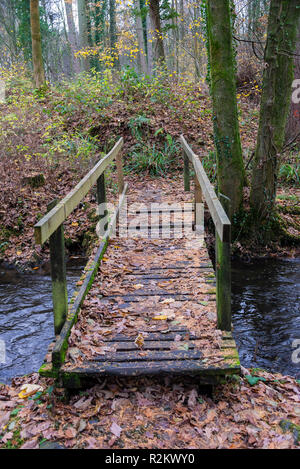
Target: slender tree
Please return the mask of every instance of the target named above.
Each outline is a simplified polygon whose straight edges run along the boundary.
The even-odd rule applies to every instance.
[[[157,63],[161,63],[165,62],[165,56],[162,31],[160,16],[160,7],[159,0],[149,0],[149,9],[151,24],[151,28],[153,32],[154,52],[154,61]]]
[[[41,88],[45,83],[45,76],[43,60],[42,53],[42,49],[40,27],[39,4],[39,0],[30,0],[30,13],[31,25],[32,47],[32,54],[34,73],[34,82],[36,88]]]
[[[264,58],[265,62],[260,112],[260,118],[254,162],[250,200],[251,206],[258,222],[269,217],[273,211],[275,203],[278,167],[281,152],[283,148],[287,118],[289,111],[294,73],[293,55],[295,50],[297,33],[297,26],[300,14],[299,1],[295,0],[271,0],[268,27],[268,32]]]
[[[72,58],[73,69],[75,73],[79,73],[80,71],[80,65],[77,58],[75,57],[75,53],[78,49],[78,43],[76,30],[74,18],[73,13],[73,0],[64,0],[65,6],[66,14],[68,29],[68,38],[70,45],[71,50]]]
[[[144,36],[144,31],[142,21],[142,17],[140,5],[140,0],[134,0],[135,17],[136,25],[137,36],[139,49],[139,57],[140,61],[141,69],[144,74],[147,74],[147,63],[146,50]]]
[[[207,5],[207,22],[210,69],[211,92],[213,108],[214,138],[217,152],[217,158],[218,190],[230,200],[231,211],[230,215],[238,211],[241,206],[243,198],[243,189],[245,177],[238,121],[237,103],[236,96],[236,88],[235,67],[232,42],[232,31],[229,0],[208,0]]]
[[[110,41],[110,45],[111,53],[114,58],[114,66],[119,69],[119,58],[118,53],[116,49],[117,39],[117,35],[116,14],[116,1],[114,0],[109,0],[109,6],[110,24],[109,29]]]
[[[77,0],[78,13],[79,33],[79,45],[81,49],[82,50],[88,48],[88,26],[87,15],[86,0]],[[81,59],[81,69],[87,71],[90,69],[90,62],[88,56],[86,57]]]

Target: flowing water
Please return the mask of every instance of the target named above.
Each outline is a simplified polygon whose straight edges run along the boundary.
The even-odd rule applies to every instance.
[[[12,271],[5,271],[0,276],[0,382],[7,383],[15,376],[21,376],[38,370],[42,363],[47,351],[49,343],[54,339],[54,331],[52,305],[51,280],[49,275],[18,274]],[[72,259],[67,266],[68,294],[69,298],[82,271],[84,264],[84,259]]]
[[[266,260],[249,264],[234,263],[232,273],[233,309],[233,316],[234,334],[238,347],[241,363],[245,367],[254,367],[267,369],[300,378],[300,258],[285,260]]]
[[[232,274],[234,335],[238,346],[241,362],[244,367],[256,367],[300,377],[300,363],[292,363],[300,359],[300,308],[299,304],[300,282],[300,259],[294,260],[268,260],[251,264],[234,263]],[[23,275],[13,277],[15,278],[0,277],[0,382],[8,382],[14,377],[37,371],[42,363],[49,344],[54,339],[50,275]],[[68,266],[68,281],[69,297],[80,275],[84,263],[82,260],[79,265]],[[295,347],[297,339],[299,345]]]

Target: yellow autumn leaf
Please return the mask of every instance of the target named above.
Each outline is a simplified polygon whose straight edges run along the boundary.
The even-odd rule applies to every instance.
[[[156,316],[152,319],[155,320],[167,320],[168,318],[168,316],[166,315],[162,315],[160,316]]]
[[[43,389],[41,386],[33,384],[25,384],[20,388],[21,390],[21,391],[18,395],[19,398],[25,399],[39,392],[43,391]]]

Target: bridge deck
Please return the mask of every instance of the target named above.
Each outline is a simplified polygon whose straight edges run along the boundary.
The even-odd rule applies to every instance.
[[[230,332],[221,332],[217,327],[215,273],[204,242],[203,232],[196,234],[189,227],[183,236],[180,226],[184,215],[178,210],[174,210],[170,237],[166,233],[166,220],[164,216],[156,220],[151,230],[146,227],[149,215],[147,211],[153,199],[157,203],[170,201],[161,193],[143,188],[143,202],[147,206],[139,211],[135,208],[127,220],[126,226],[131,226],[129,237],[114,238],[110,242],[92,286],[83,304],[77,321],[71,331],[68,341],[68,348],[59,375],[65,387],[77,387],[86,379],[96,379],[107,375],[123,376],[156,375],[197,375],[203,384],[216,383],[226,375],[240,373],[240,366],[235,342]],[[133,230],[134,221],[139,213],[138,219],[145,228],[138,231]],[[41,368],[41,374],[51,376],[51,363]],[[185,217],[188,227],[192,224],[193,213],[189,210]],[[130,193],[128,205],[130,211]]]

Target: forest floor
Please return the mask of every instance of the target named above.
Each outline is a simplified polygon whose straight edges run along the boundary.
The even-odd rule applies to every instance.
[[[46,444],[52,447],[99,449],[111,448],[116,449],[125,448],[188,449],[245,448],[288,449],[299,448],[300,426],[300,384],[294,378],[264,371],[243,369],[243,377],[234,377],[225,384],[217,386],[211,395],[197,386],[196,380],[188,379],[129,378],[125,379],[108,379],[88,389],[73,393],[67,400],[63,389],[55,388],[51,379],[40,378],[37,374],[14,379],[12,385],[0,385],[0,448],[39,448]],[[35,385],[26,393],[21,388],[25,385]]]

